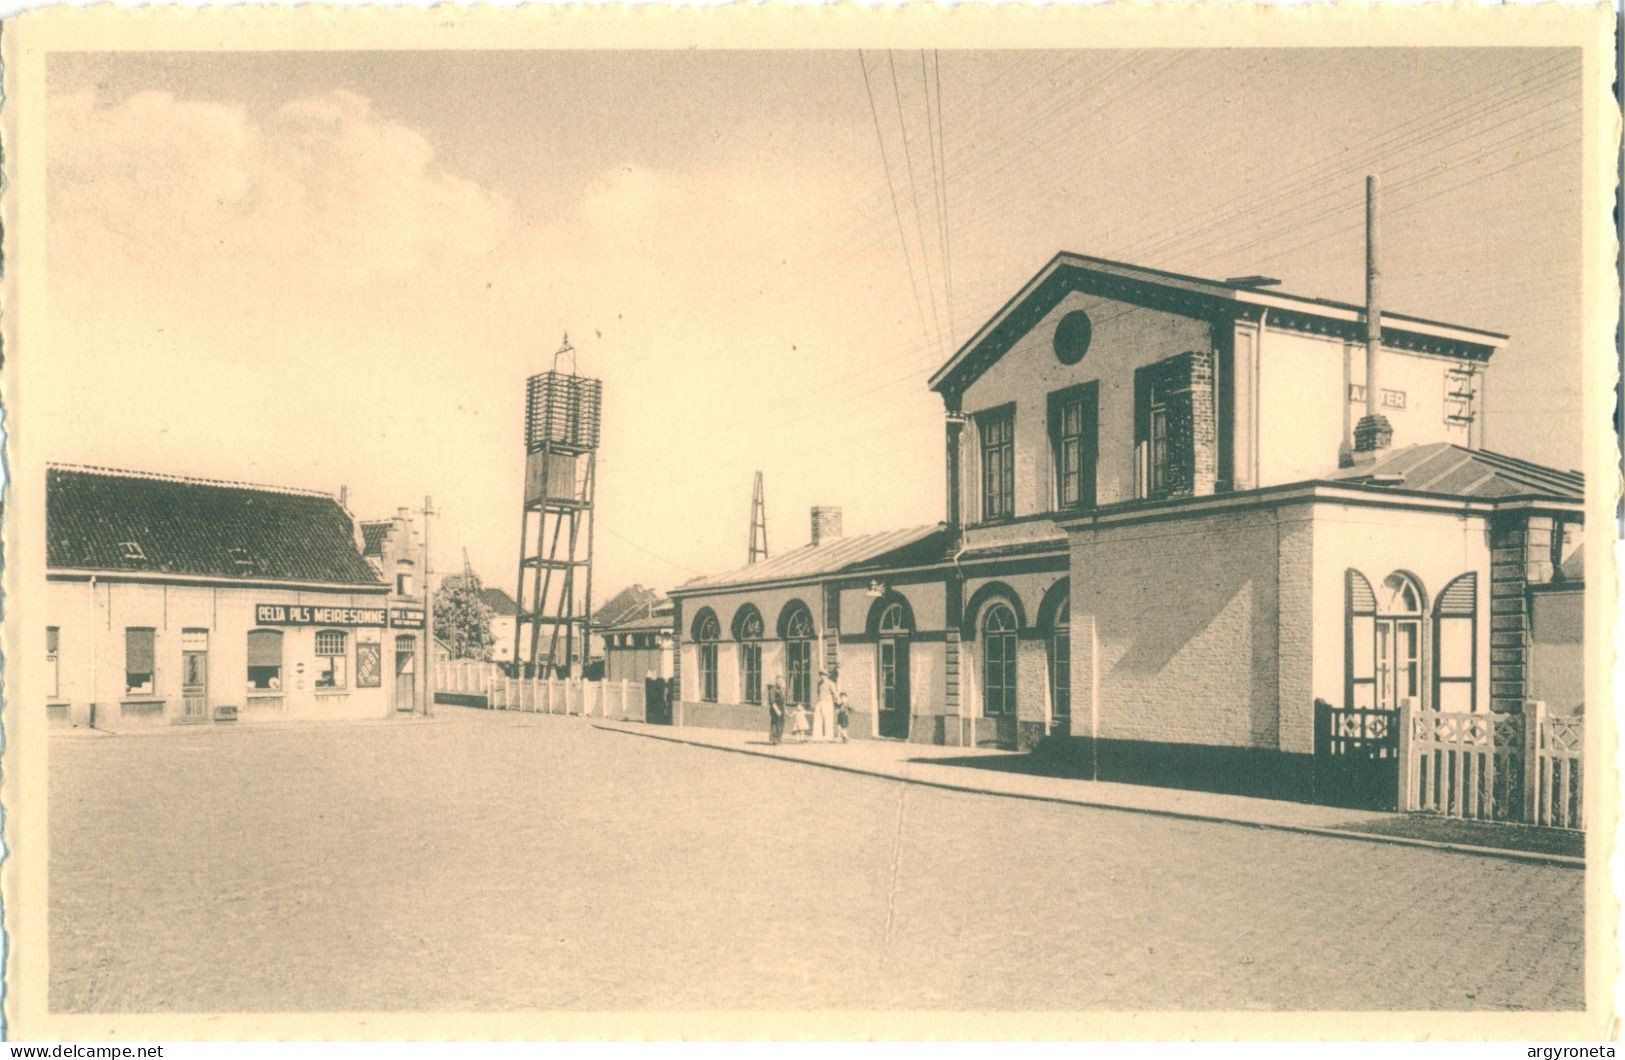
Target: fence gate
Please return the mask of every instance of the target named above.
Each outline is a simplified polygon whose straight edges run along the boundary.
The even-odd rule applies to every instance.
[[[1323,701],[1315,702],[1314,800],[1318,803],[1343,807],[1392,811],[1398,807],[1399,755],[1398,710],[1337,708]]]
[[[1529,702],[1521,713],[1405,711],[1400,729],[1402,758],[1401,808],[1468,820],[1510,822],[1571,829],[1583,829],[1581,789],[1584,726],[1582,718],[1546,717],[1543,702]]]
[[[646,678],[645,683],[645,718],[648,723],[669,725],[673,722],[671,705],[668,693],[668,682],[660,678]]]

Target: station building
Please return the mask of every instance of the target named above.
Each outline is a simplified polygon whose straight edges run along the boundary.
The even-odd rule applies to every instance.
[[[323,493],[99,468],[52,465],[46,476],[47,580],[47,708],[52,724],[120,731],[161,725],[292,718],[384,718],[413,708],[416,674],[421,672],[423,603],[407,573],[412,564],[410,520],[399,517],[371,530],[379,547],[369,563],[365,535],[339,499]]]
[[[1367,402],[1364,308],[1283,293],[1256,282],[1205,279],[1065,253],[1049,262],[930,379],[945,406],[946,511],[940,524],[876,535],[841,537],[838,511],[814,509],[808,546],[728,573],[695,579],[673,590],[683,723],[765,728],[762,683],[780,676],[797,701],[809,697],[818,669],[833,669],[854,707],[853,734],[945,744],[1029,748],[1048,735],[1078,741],[1095,751],[1229,773],[1297,776],[1314,750],[1314,705],[1517,712],[1527,699],[1544,699],[1551,714],[1580,712],[1579,635],[1583,477],[1483,449],[1485,372],[1507,335],[1385,312],[1375,373],[1380,393]],[[1387,420],[1375,430],[1361,421],[1375,407]]]

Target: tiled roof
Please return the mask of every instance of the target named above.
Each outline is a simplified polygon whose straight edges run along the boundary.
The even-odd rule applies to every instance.
[[[360,523],[364,539],[363,555],[370,556],[382,556],[382,544],[393,525],[392,521],[384,520],[382,521],[364,521]]]
[[[1584,500],[1584,478],[1579,471],[1561,471],[1495,452],[1469,449],[1449,443],[1431,443],[1395,449],[1378,457],[1375,461],[1337,470],[1325,478],[1329,481],[1361,484],[1484,500],[1527,498],[1579,501]]]
[[[481,598],[496,616],[512,616],[518,614],[518,608],[513,598],[502,589],[490,586],[482,586],[480,590]]]
[[[921,563],[943,558],[947,537],[946,530],[942,523],[875,534],[843,537],[814,546],[810,545],[721,574],[692,579],[675,590],[673,595],[724,587],[742,586],[763,582],[813,577],[843,572],[860,571],[883,560],[900,561],[897,554],[905,552],[922,556]]]
[[[47,564],[49,568],[331,583],[373,587],[381,585],[379,577],[356,549],[351,518],[333,497],[319,493],[103,469],[57,466],[47,469]]]
[[[658,592],[635,584],[624,589],[612,597],[600,607],[593,617],[593,626],[601,628],[618,625],[624,620],[648,614],[650,608],[662,600]]]

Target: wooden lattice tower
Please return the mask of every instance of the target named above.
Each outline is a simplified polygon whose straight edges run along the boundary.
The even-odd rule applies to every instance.
[[[583,673],[590,658],[591,576],[596,455],[600,432],[601,381],[576,374],[575,353],[566,336],[550,371],[530,377],[526,387],[526,468],[522,516],[514,658],[523,673],[547,676]],[[570,371],[561,371],[561,360],[568,354]]]

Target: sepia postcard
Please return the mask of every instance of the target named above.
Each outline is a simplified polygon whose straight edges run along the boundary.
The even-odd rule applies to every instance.
[[[4,1030],[13,1041],[672,1039],[1257,1039],[1610,1040],[1617,1035],[1616,706],[1617,64],[1610,7],[646,7],[36,10],[4,24]]]

